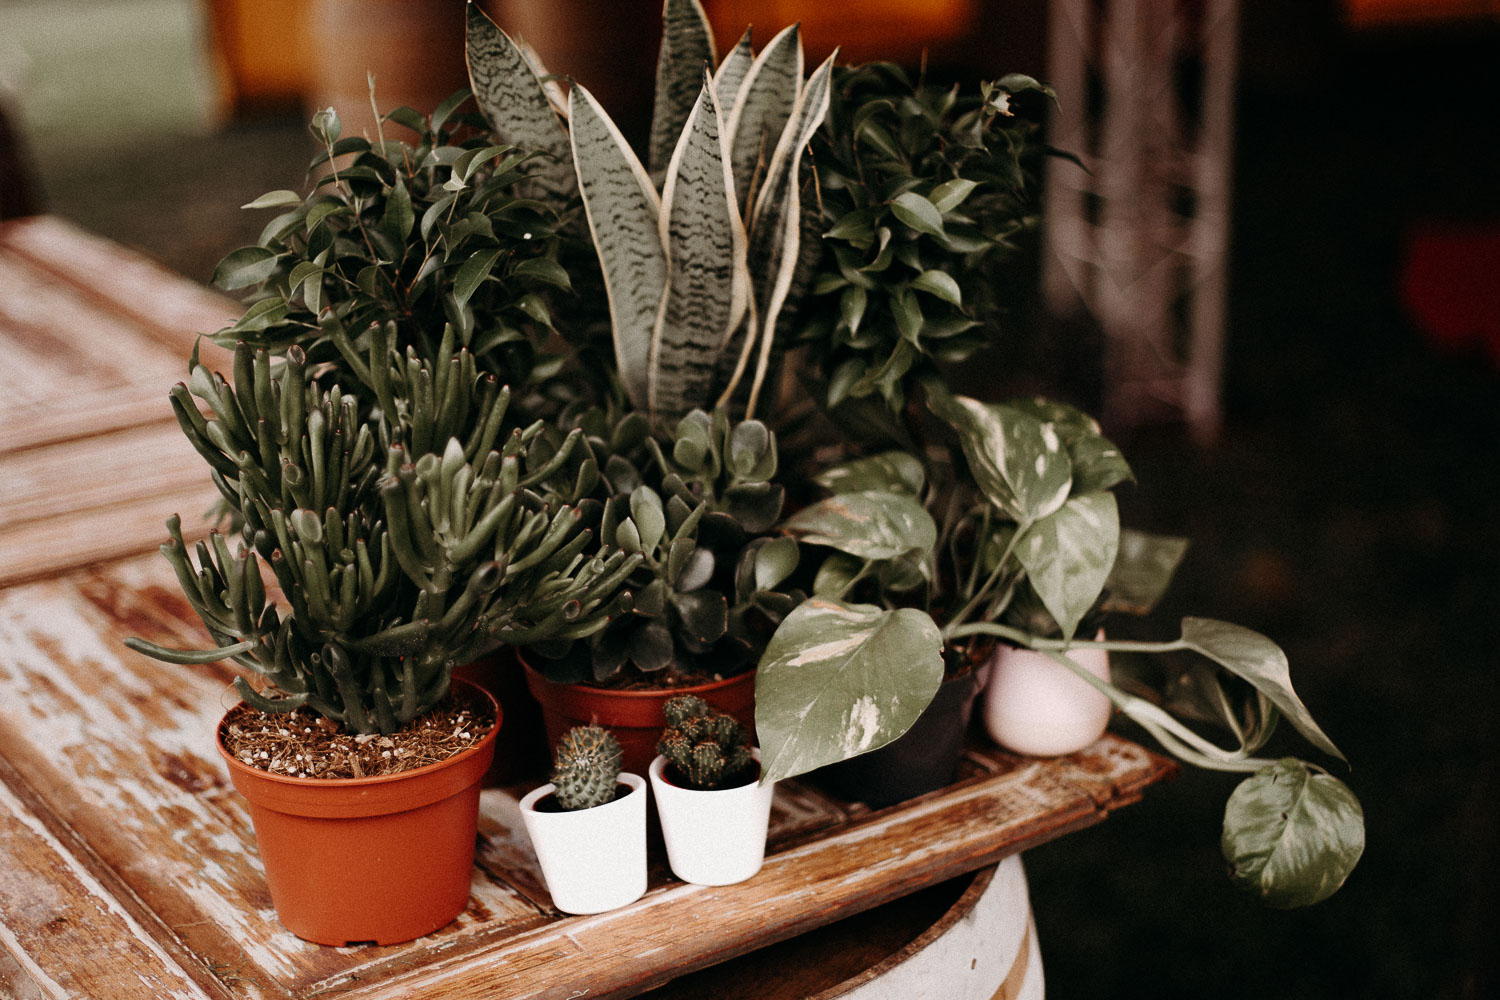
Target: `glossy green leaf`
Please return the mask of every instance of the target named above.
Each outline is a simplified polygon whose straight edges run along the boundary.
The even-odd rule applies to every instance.
[[[1068,498],[1072,485],[1071,461],[1054,426],[1018,409],[979,402],[967,397],[933,393],[928,397],[935,411],[956,430],[974,479],[988,498],[1016,521],[1026,525],[1059,509]]]
[[[459,269],[454,278],[453,295],[460,308],[470,299],[481,283],[489,277],[502,253],[500,250],[487,250],[476,253],[469,257]]]
[[[301,205],[303,200],[301,195],[294,191],[282,189],[269,192],[260,196],[249,203],[239,206],[243,209],[255,209],[295,207]]]
[[[410,193],[403,181],[398,177],[387,198],[382,226],[398,246],[403,245],[415,222]]]
[[[958,178],[938,185],[933,189],[929,197],[935,208],[941,213],[945,214],[954,210],[967,198],[978,185],[975,181],[965,178]]]
[[[894,450],[856,459],[825,469],[813,478],[816,483],[832,493],[852,493],[869,490],[882,490],[915,498],[919,495],[925,481],[925,475],[921,461],[906,451]]]
[[[866,490],[831,497],[803,508],[784,522],[784,527],[806,544],[825,545],[867,560],[896,559],[914,550],[925,555],[936,542],[937,532],[931,515],[912,497],[878,490]]]
[[[1166,591],[1187,550],[1189,539],[1157,535],[1126,529],[1121,532],[1119,550],[1106,584],[1108,594],[1104,607],[1106,611],[1120,611],[1140,615],[1149,614]]]
[[[279,256],[267,248],[256,246],[246,246],[233,251],[222,259],[214,271],[212,279],[214,284],[226,290],[235,290],[259,284],[274,272],[279,260]]]
[[[571,290],[571,283],[566,270],[552,259],[543,257],[537,257],[521,261],[512,270],[513,276],[531,278],[567,290]]]
[[[942,635],[927,613],[909,608],[894,611],[814,597],[795,608],[781,623],[762,656],[756,678],[756,729],[762,752],[763,782],[786,778],[879,748],[905,733],[934,696],[943,676]]]
[[[1221,847],[1235,884],[1272,907],[1287,908],[1311,905],[1328,898],[1343,884],[1363,853],[1365,838],[1363,812],[1358,800],[1344,784],[1328,774],[1312,772],[1304,762],[1285,757],[1244,780],[1229,797],[1224,814]]]
[[[910,282],[910,287],[930,294],[957,307],[962,307],[962,292],[956,280],[946,272],[938,270],[929,270],[922,273]]]
[[[899,195],[891,201],[891,211],[906,227],[921,233],[937,236],[944,236],[944,226],[941,214],[931,201],[914,191],[908,191]]]
[[[1189,617],[1182,620],[1182,641],[1191,648],[1215,661],[1265,694],[1301,734],[1318,749],[1341,760],[1347,760],[1316,723],[1293,689],[1287,657],[1280,647],[1264,636],[1244,627],[1212,619]]]
[[[1061,508],[1031,524],[1014,548],[1014,554],[1026,570],[1030,584],[1061,629],[1065,639],[1072,639],[1080,621],[1097,599],[1115,561],[1119,539],[1118,510],[1114,496],[1105,491],[1070,497]]]
[[[787,579],[795,570],[799,561],[799,547],[794,539],[787,537],[779,537],[770,540],[756,550],[754,557],[754,582],[757,590],[772,590]]]

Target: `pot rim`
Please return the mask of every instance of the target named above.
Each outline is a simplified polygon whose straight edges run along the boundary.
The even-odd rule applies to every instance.
[[[555,784],[550,782],[527,793],[519,802],[519,807],[522,812],[549,816],[558,816],[574,814],[583,815],[598,815],[597,811],[632,800],[636,795],[644,793],[647,787],[647,782],[645,778],[630,772],[620,772],[617,781],[627,785],[632,789],[624,796],[620,796],[610,801],[588,809],[578,810],[561,810],[557,812],[543,813],[535,807],[537,803],[555,791]]]
[[[633,699],[643,699],[660,698],[665,692],[671,695],[692,694],[724,686],[756,676],[756,668],[752,667],[728,676],[695,684],[641,689],[616,689],[584,681],[574,682],[560,682],[549,680],[544,672],[532,666],[518,648],[515,655],[530,679],[534,678],[549,687],[578,689],[612,698]],[[537,691],[533,685],[533,695]]]
[[[361,778],[334,778],[300,777],[277,774],[248,765],[229,753],[223,743],[223,730],[228,713],[221,717],[215,728],[215,746],[221,758],[227,763],[231,770],[253,780],[291,789],[312,789],[323,788],[356,789],[372,786],[393,784],[405,780],[426,777],[461,764],[494,742],[501,726],[503,714],[500,705],[490,693],[478,684],[455,677],[451,683],[469,689],[471,693],[478,693],[490,705],[494,714],[494,721],[488,733],[478,741],[447,759],[393,774],[368,776]]]
[[[714,795],[740,793],[747,789],[759,789],[763,787],[764,767],[759,767],[756,778],[741,784],[721,789],[701,789],[679,784],[667,777],[666,770],[668,763],[666,756],[658,753],[648,768],[648,772],[653,781],[657,781],[673,790],[696,795]],[[761,765],[761,753],[759,747],[752,747],[751,752],[758,765]],[[773,787],[777,782],[771,782]]]

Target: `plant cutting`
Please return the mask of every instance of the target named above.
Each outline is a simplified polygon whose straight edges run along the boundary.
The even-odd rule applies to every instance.
[[[551,782],[527,794],[520,802],[521,813],[555,906],[565,912],[579,914],[604,912],[631,903],[643,894],[647,885],[646,852],[646,780],[639,775],[621,772],[622,749],[611,733],[594,725],[567,730],[557,744]]]
[[[672,870],[683,881],[706,885],[728,885],[750,879],[763,864],[774,781],[760,781],[759,755],[739,721],[693,696],[679,696],[666,703],[667,726],[663,731],[649,773]]]

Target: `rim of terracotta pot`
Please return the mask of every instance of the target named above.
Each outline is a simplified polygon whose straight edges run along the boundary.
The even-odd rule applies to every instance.
[[[504,718],[498,702],[479,685],[456,678],[451,683],[481,697],[493,710],[494,722],[487,734],[468,748],[445,760],[394,774],[352,778],[297,777],[270,773],[246,764],[229,753],[222,742],[228,712],[216,728],[216,748],[230,770],[235,787],[248,798],[253,798],[257,805],[290,814],[322,818],[372,816],[414,809],[453,796],[481,778],[489,763],[489,755]]]
[[[545,707],[568,714],[577,715],[569,710],[585,708],[593,701],[610,703],[610,717],[619,725],[640,728],[660,727],[664,722],[659,705],[663,699],[683,695],[696,695],[748,683],[748,695],[742,704],[728,710],[732,713],[754,702],[754,668],[723,678],[698,684],[649,689],[625,690],[601,687],[582,682],[568,683],[551,681],[540,671],[533,667],[518,649],[517,658],[526,673],[528,687],[536,699]]]

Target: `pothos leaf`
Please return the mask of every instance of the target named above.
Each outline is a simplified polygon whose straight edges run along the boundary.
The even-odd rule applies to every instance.
[[[806,543],[831,547],[866,560],[896,559],[914,550],[924,556],[936,542],[936,527],[930,514],[912,497],[879,490],[866,490],[861,492],[840,494],[804,508],[784,522],[784,527]]]
[[[1114,496],[1105,491],[1070,497],[1061,508],[1031,525],[1015,547],[1015,555],[1025,568],[1031,585],[1061,629],[1064,639],[1072,638],[1081,619],[1098,597],[1115,561],[1119,539],[1118,511]]]
[[[1356,797],[1342,782],[1324,773],[1315,774],[1300,760],[1285,757],[1243,781],[1230,796],[1225,809],[1220,845],[1235,884],[1275,908],[1290,908],[1315,904],[1331,895],[1343,884],[1363,853],[1365,838],[1362,809]]]

